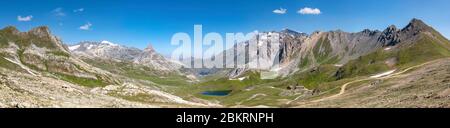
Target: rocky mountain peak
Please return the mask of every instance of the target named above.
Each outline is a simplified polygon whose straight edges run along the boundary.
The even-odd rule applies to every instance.
[[[296,34],[300,33],[299,32],[289,29],[286,28],[284,29],[280,32],[285,33]]]
[[[48,27],[44,26],[34,28],[26,32],[22,32],[20,31],[16,28],[12,26],[8,26],[1,30],[2,33],[6,34],[4,39],[9,38],[8,41],[15,43],[20,47],[23,48],[34,46],[41,48],[46,48],[52,50],[61,51],[66,52],[67,50],[62,43],[62,41],[57,37],[51,34],[51,33]],[[21,40],[16,40],[19,39]]]
[[[160,54],[155,51],[152,45],[148,45],[142,52],[135,57],[134,62],[134,63],[143,65],[151,67],[160,71],[174,71],[179,68],[178,65],[175,64],[169,61]]]
[[[388,32],[391,33],[399,30],[397,28],[395,25],[391,25],[385,29],[384,32]]]
[[[382,46],[391,46],[395,45],[400,42],[400,32],[395,25],[392,25],[390,26],[383,31],[381,35],[378,39],[378,42],[380,42],[384,45]]]
[[[425,31],[429,30],[429,26],[422,21],[422,20],[414,18],[415,19],[412,19],[406,27],[401,30],[403,31],[407,31],[414,32],[414,34],[417,34],[418,32]]]
[[[149,44],[144,50],[144,52],[156,52],[151,44]]]
[[[411,20],[407,26],[400,30],[401,29],[397,29],[397,27],[393,25],[390,26],[383,31],[381,35],[377,40],[383,44],[383,46],[391,46],[395,45],[401,41],[401,40],[405,40],[410,39],[418,34],[422,32],[431,31],[433,31],[433,29],[427,25],[421,20],[415,18]]]
[[[364,33],[370,33],[375,32],[369,29],[365,29],[361,32]]]
[[[414,18],[415,19],[412,19],[409,24],[409,25],[416,26],[429,26],[425,24],[422,20]]]
[[[46,26],[40,26],[35,28],[34,28],[29,31],[28,33],[32,33],[32,34],[37,36],[40,37],[46,37],[51,36],[51,33],[48,27]]]
[[[379,32],[378,30],[373,31],[373,30],[368,29],[364,29],[364,30],[360,32],[364,35],[371,36]]]
[[[13,26],[8,26],[4,28],[3,27],[2,31],[6,31],[10,33],[17,34],[21,32],[15,27]]]

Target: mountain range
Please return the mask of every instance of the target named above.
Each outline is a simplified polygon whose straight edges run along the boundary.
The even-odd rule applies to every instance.
[[[62,43],[60,39],[52,35],[48,27],[39,27],[26,32],[19,32],[15,27],[6,27],[0,31],[0,85],[0,107],[450,107],[450,91],[447,86],[450,80],[450,67],[448,63],[450,55],[450,41],[420,19],[413,19],[404,27],[400,29],[392,25],[382,31],[366,29],[360,32],[352,33],[341,31],[315,32],[311,34],[301,33],[287,29],[280,31],[258,33],[252,40],[237,43],[246,49],[231,48],[221,53],[236,52],[235,56],[226,58],[226,64],[233,64],[236,56],[247,56],[254,51],[256,56],[246,58],[243,68],[213,69],[187,69],[180,64],[165,58],[149,46],[143,50],[115,44],[108,41],[94,42],[88,41],[69,46]],[[277,72],[273,79],[264,79],[263,70],[250,69],[248,65],[262,60],[279,60],[280,64],[268,71]],[[267,38],[278,33],[280,41],[279,47],[272,47],[273,43]],[[252,51],[246,46],[255,41],[258,46],[268,46],[263,49]],[[226,92],[226,95],[208,95],[216,92]]]
[[[397,29],[394,25],[390,26],[383,31],[371,30],[366,29],[360,32],[354,33],[343,32],[339,30],[326,32],[315,32],[310,35],[295,32],[287,29],[280,32],[274,32],[260,33],[256,39],[259,42],[264,43],[260,45],[269,45],[268,49],[260,49],[255,52],[265,52],[262,50],[278,54],[274,56],[267,56],[267,54],[259,54],[258,57],[261,58],[279,59],[281,63],[280,74],[287,75],[300,71],[316,67],[319,65],[329,64],[333,64],[337,66],[346,64],[350,61],[377,51],[381,49],[390,50],[394,52],[403,48],[415,45],[418,42],[426,38],[435,40],[440,45],[447,48],[447,40],[441,35],[422,21],[414,18],[404,29]],[[273,34],[274,33],[280,34],[280,47],[277,49],[272,49],[275,47],[270,47],[270,43],[265,36]],[[233,74],[230,74],[230,77],[236,77],[245,72],[243,69],[234,69]],[[393,56],[390,59],[396,60],[401,58]],[[245,51],[238,51],[238,53],[245,54]],[[250,62],[255,60],[250,59]]]
[[[104,41],[100,42],[82,42],[78,44],[69,47],[69,49],[72,53],[80,58],[92,59],[96,59],[109,60],[119,62],[129,62],[135,64],[145,65],[154,69],[164,71],[177,71],[181,66],[168,60],[154,50],[152,46],[149,46],[143,50],[135,48],[131,48],[124,46],[112,43],[108,41]]]

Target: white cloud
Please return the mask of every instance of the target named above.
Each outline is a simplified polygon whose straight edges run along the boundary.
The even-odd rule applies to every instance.
[[[32,15],[27,16],[23,17],[19,15],[18,17],[17,15],[17,20],[23,22],[31,21],[33,17]]]
[[[281,8],[280,9],[276,9],[272,12],[274,13],[279,14],[285,14],[287,11],[287,9]]]
[[[92,25],[92,24],[88,22],[88,23],[79,27],[80,30],[90,30]]]
[[[320,9],[316,8],[312,8],[306,7],[304,8],[299,10],[298,13],[305,15],[317,15],[321,14],[321,13]]]
[[[83,12],[84,10],[84,8],[81,8],[73,10],[73,12],[77,13],[78,12]]]
[[[52,13],[56,16],[62,16],[60,17],[65,16],[66,16],[66,15],[62,8],[57,8],[53,10]]]

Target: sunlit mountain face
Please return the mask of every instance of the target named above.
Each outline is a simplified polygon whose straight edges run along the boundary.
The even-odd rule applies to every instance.
[[[0,11],[2,28],[0,34],[0,107],[37,108],[37,107],[64,108],[92,107],[145,108],[163,107],[178,108],[203,107],[207,108],[226,107],[240,108],[255,107],[260,108],[271,107],[275,108],[302,107],[364,107],[379,107],[383,108],[400,107],[450,107],[450,84],[450,41],[445,37],[449,35],[448,27],[450,22],[443,18],[448,1],[438,1],[434,3],[389,1],[389,5],[378,2],[360,2],[344,0],[331,6],[326,1],[308,1],[301,3],[297,1],[222,1],[218,2],[200,1],[140,1],[136,2],[124,1],[48,1],[18,1],[8,2]],[[424,13],[416,13],[415,7],[423,7]],[[22,3],[27,3],[34,6],[23,8]],[[379,4],[383,4],[383,11],[379,9]],[[349,5],[353,8],[354,12],[348,9]]]

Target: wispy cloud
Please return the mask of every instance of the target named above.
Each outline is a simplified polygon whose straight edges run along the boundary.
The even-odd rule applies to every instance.
[[[92,24],[88,22],[87,24],[86,22],[86,24],[79,27],[80,30],[90,30],[92,25]]]
[[[61,16],[66,16],[66,14],[63,10],[63,8],[57,8],[53,10],[52,9],[52,13],[56,16],[63,17]]]
[[[273,12],[273,13],[278,14],[285,14],[287,11],[287,9],[281,8],[279,9],[275,9]]]
[[[317,15],[321,14],[321,13],[320,9],[316,8],[312,8],[306,7],[304,8],[299,10],[298,13],[305,15]]]
[[[17,15],[17,20],[23,22],[31,21],[33,17],[32,15],[27,16],[23,17],[19,15],[18,17]]]
[[[77,13],[78,12],[83,12],[84,10],[84,8],[81,8],[73,10],[73,12]]]

